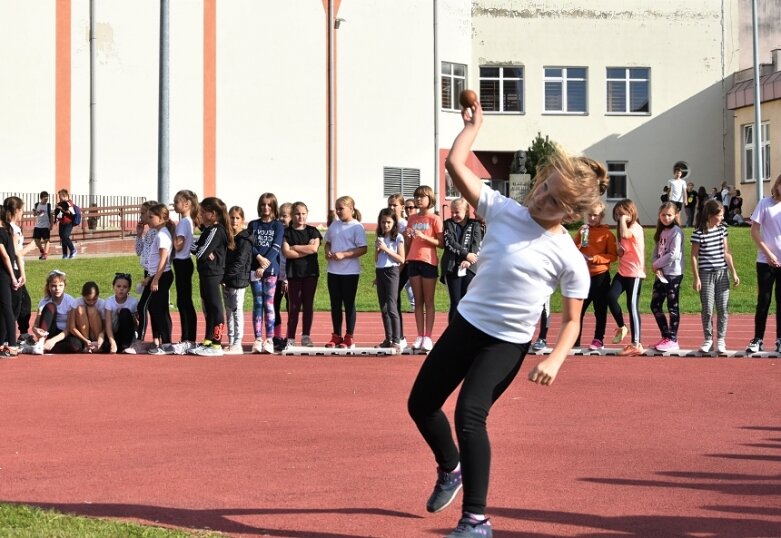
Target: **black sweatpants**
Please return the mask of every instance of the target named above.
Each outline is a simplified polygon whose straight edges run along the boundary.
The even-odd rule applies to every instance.
[[[333,333],[341,336],[342,324],[342,307],[344,307],[344,313],[346,324],[346,334],[354,335],[356,320],[356,315],[355,300],[357,292],[359,279],[360,275],[356,274],[352,275],[339,275],[327,273],[327,286],[329,292]]]
[[[14,316],[13,301],[12,282],[11,277],[4,269],[0,268],[0,344],[7,343],[11,346],[16,346],[16,317]]]
[[[175,279],[177,297],[176,302],[180,316],[181,332],[181,341],[186,341],[193,342],[197,341],[197,315],[193,304],[192,293],[192,278],[194,271],[194,265],[192,259],[189,257],[184,259],[173,259],[173,267]]]
[[[460,460],[463,480],[463,511],[484,515],[488,488],[491,452],[486,423],[490,409],[515,378],[529,349],[529,343],[519,344],[503,341],[483,333],[458,314],[447,327],[422,365],[411,391],[408,402],[408,411],[430,448],[439,467],[448,472],[453,470]],[[442,410],[445,401],[462,382],[455,409],[455,427],[460,453],[452,437],[449,421]]]
[[[763,339],[773,291],[775,285],[776,316],[776,339],[781,338],[781,269],[775,268],[766,263],[756,262],[757,284],[757,303],[754,322],[755,327],[754,332],[754,338]]]
[[[163,272],[158,281],[158,291],[151,293],[151,279],[142,295],[142,299],[149,290],[147,306],[148,308],[153,336],[153,338],[158,338],[160,344],[167,344],[171,343],[172,333],[172,321],[169,309],[169,292],[174,279],[173,272],[170,270]],[[144,314],[141,310],[141,302],[139,302],[139,319]]]
[[[209,340],[213,343],[220,343],[221,337],[224,331],[224,326],[225,320],[222,299],[221,284],[222,276],[199,276],[200,293],[206,325],[205,332],[205,340]]]

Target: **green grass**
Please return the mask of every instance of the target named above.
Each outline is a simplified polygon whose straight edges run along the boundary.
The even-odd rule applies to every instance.
[[[67,515],[51,510],[46,510],[23,505],[0,504],[0,536],[19,538],[36,538],[44,536],[48,538],[208,538],[217,538],[225,535],[198,531],[180,531],[116,521]]]
[[[55,267],[68,273],[68,294],[79,296],[81,286],[85,281],[93,280],[99,284],[103,298],[111,294],[111,282],[115,272],[129,272],[133,274],[134,284],[140,280],[142,274],[137,257],[132,255],[110,257],[93,257],[83,256],[72,260],[50,259],[46,261],[32,260],[27,261],[28,288],[35,306],[42,295],[46,274]],[[740,286],[731,290],[730,311],[734,313],[753,313],[756,303],[756,274],[755,270],[756,248],[750,237],[749,228],[730,228],[730,246],[741,282]],[[356,302],[359,311],[379,311],[376,290],[372,285],[374,277],[374,262],[371,252],[361,258],[362,272]],[[686,270],[681,290],[680,305],[682,313],[700,313],[699,295],[692,289],[689,257],[691,229],[686,229],[685,253],[686,257]],[[325,259],[320,251],[321,276],[316,297],[315,308],[319,311],[329,311],[329,304],[326,280]],[[449,304],[446,286],[439,282],[436,293],[436,304],[438,312],[446,312]],[[653,279],[648,277],[644,283],[641,295],[641,312],[650,312],[649,308]],[[653,248],[653,229],[647,228],[645,232],[646,244],[647,269],[650,273],[650,259]],[[193,276],[193,292],[196,309],[200,309],[198,278]],[[554,312],[560,311],[561,300],[558,293],[552,298],[552,308]],[[251,291],[245,296],[245,309],[251,309]],[[175,304],[175,286],[171,294],[171,301]],[[374,235],[369,233],[369,244],[373,243]],[[406,298],[402,297],[402,302],[406,308]]]

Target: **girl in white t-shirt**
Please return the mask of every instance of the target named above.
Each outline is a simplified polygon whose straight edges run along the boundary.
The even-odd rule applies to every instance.
[[[332,326],[333,330],[332,338],[324,347],[354,348],[353,336],[356,320],[355,300],[361,268],[360,259],[367,251],[367,245],[365,231],[360,221],[360,213],[355,207],[355,201],[347,195],[337,199],[335,203],[336,220],[332,222],[325,234],[325,256],[327,260],[327,282],[330,299]],[[345,337],[341,336],[342,324],[342,308],[344,308],[346,327]]]
[[[465,296],[459,304],[457,313],[424,361],[410,394],[408,404],[409,413],[432,451],[438,467],[438,480],[427,504],[428,512],[438,512],[449,505],[464,484],[463,514],[455,533],[490,535],[491,531],[485,512],[490,462],[490,445],[486,429],[486,419],[492,406],[515,378],[526,354],[545,298],[560,286],[562,294],[562,319],[559,337],[550,355],[532,368],[529,379],[544,386],[552,383],[578,335],[581,306],[589,291],[590,281],[588,267],[561,222],[576,220],[599,199],[607,187],[608,179],[604,166],[586,157],[569,157],[559,150],[539,169],[534,187],[527,197],[525,207],[487,187],[467,165],[473,144],[483,119],[482,107],[477,103],[461,111],[465,126],[453,143],[446,166],[457,189],[486,221],[487,229],[481,248],[480,267]],[[449,422],[441,408],[449,396],[461,385],[455,408],[455,429],[459,445],[454,442]]]
[[[173,239],[174,245],[174,250],[172,262],[176,287],[176,304],[180,315],[181,331],[181,341],[194,344],[197,338],[197,317],[192,298],[192,279],[194,271],[194,264],[192,260],[191,251],[194,239],[194,228],[198,226],[198,211],[199,205],[198,198],[195,193],[189,190],[181,190],[174,196],[174,209],[179,215],[179,220],[176,226]]]
[[[103,351],[111,353],[135,353],[135,349],[132,345],[137,327],[136,319],[138,303],[136,298],[129,295],[132,283],[132,276],[127,273],[116,273],[112,283],[114,295],[105,301],[104,308],[104,327],[106,338]]]
[[[149,276],[144,279],[143,283],[145,291],[149,293],[148,309],[155,344],[148,350],[149,354],[161,355],[174,353],[171,343],[172,322],[169,310],[169,291],[173,281],[173,275],[171,269],[170,256],[173,249],[173,235],[176,227],[169,217],[169,211],[166,205],[159,204],[149,208],[147,220],[150,228],[157,231],[150,249],[145,269]],[[139,317],[145,314],[139,311]]]
[[[99,298],[99,286],[93,281],[87,281],[82,288],[81,297],[75,300],[74,307],[69,314],[68,323],[69,340],[72,340],[72,347],[79,347],[78,351],[90,353],[100,350],[104,343],[105,337],[103,318],[105,306],[105,301]]]
[[[781,352],[781,304],[778,300],[781,289],[781,202],[781,175],[778,175],[770,191],[770,196],[763,198],[757,205],[751,216],[751,236],[757,247],[756,269],[757,277],[757,303],[754,322],[754,336],[745,349],[749,352],[754,353],[763,350],[763,340],[765,333],[766,323],[772,297],[773,287],[776,286],[775,335],[775,352]]]
[[[377,231],[377,237],[375,245],[375,282],[385,335],[384,340],[377,346],[381,348],[393,348],[401,352],[400,341],[401,336],[400,319],[397,307],[399,272],[401,267],[405,260],[405,250],[404,239],[398,229],[397,214],[392,210],[388,208],[381,210],[378,216]]]
[[[65,292],[67,284],[67,277],[65,272],[55,269],[48,273],[44,290],[44,294],[38,305],[38,312],[32,335],[37,339],[35,344],[25,351],[33,354],[40,355],[46,351],[58,353],[78,351],[70,348],[66,341],[69,313],[74,308],[75,299]]]

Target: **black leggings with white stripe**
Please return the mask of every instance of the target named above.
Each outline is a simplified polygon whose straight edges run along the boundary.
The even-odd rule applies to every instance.
[[[611,313],[619,327],[625,326],[622,310],[618,302],[619,296],[626,291],[627,311],[630,317],[631,340],[632,344],[639,344],[641,337],[641,323],[639,309],[639,300],[643,279],[636,277],[628,277],[616,274],[613,279],[609,292],[608,303]]]

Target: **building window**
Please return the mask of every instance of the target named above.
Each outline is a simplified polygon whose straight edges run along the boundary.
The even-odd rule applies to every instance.
[[[524,74],[524,67],[503,67],[485,66],[480,68],[480,103],[485,112],[524,112],[523,94]]]
[[[619,114],[647,114],[650,110],[650,68],[607,68],[607,112]]]
[[[612,162],[608,161],[607,164],[610,181],[607,191],[607,198],[617,200],[627,198],[627,162]]]
[[[587,113],[587,69],[579,67],[565,67],[559,68],[549,67],[544,69],[544,112],[579,113]]]
[[[420,169],[391,167],[383,167],[383,195],[387,197],[393,194],[400,193],[406,198],[412,197],[416,188],[420,186]]]
[[[754,170],[754,124],[743,125],[743,182],[752,182],[756,181]],[[760,150],[761,152],[760,161],[762,168],[761,174],[763,181],[769,181],[770,161],[770,127],[768,122],[761,124]]]
[[[466,88],[466,65],[446,62],[442,62],[441,81],[441,89],[442,109],[447,110],[460,110],[459,97],[460,92]]]

